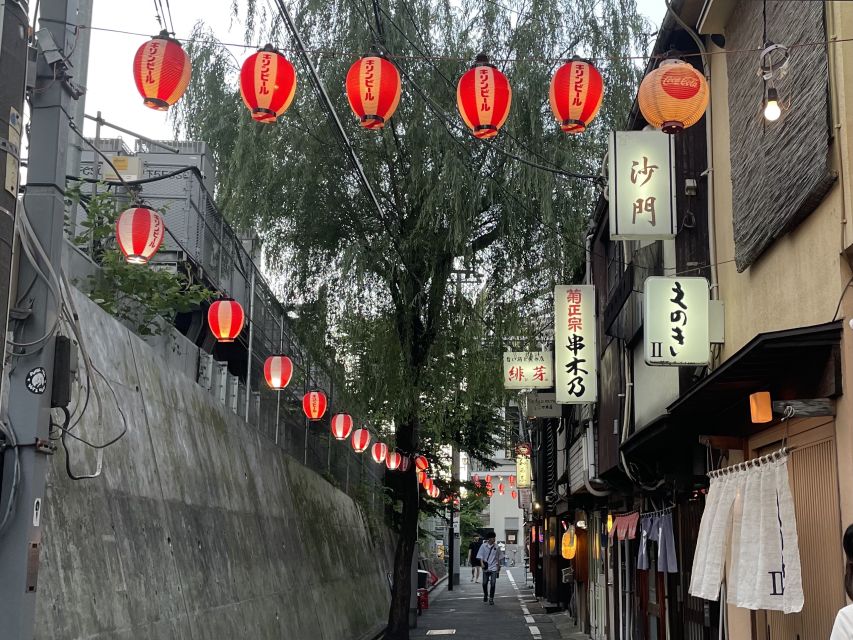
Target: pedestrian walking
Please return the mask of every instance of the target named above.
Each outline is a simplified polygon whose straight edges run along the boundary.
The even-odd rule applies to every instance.
[[[481,562],[478,557],[478,553],[482,545],[482,538],[476,534],[472,538],[472,540],[469,544],[468,558],[471,568],[471,581],[474,582],[479,581]]]
[[[486,542],[481,546],[477,556],[482,563],[484,601],[494,606],[494,597],[496,585],[496,581],[499,576],[502,557],[503,553],[495,541],[497,534],[493,531],[488,534]]]
[[[853,640],[853,605],[849,605],[842,608],[837,615],[830,638],[830,640]],[[847,529],[843,537],[842,543],[846,558],[845,581],[845,589],[849,598],[853,601],[853,523]]]

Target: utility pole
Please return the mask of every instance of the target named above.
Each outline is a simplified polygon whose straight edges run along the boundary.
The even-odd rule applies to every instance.
[[[0,0],[0,76],[3,80],[0,84],[0,398],[3,397],[4,378],[3,371],[6,354],[6,340],[7,322],[11,295],[15,289],[12,285],[12,271],[14,236],[13,232],[17,205],[22,126],[22,117],[26,77],[29,28],[28,17],[28,8],[25,1]]]
[[[45,256],[35,258],[40,264],[37,272],[26,258],[19,261],[19,291],[27,292],[25,298],[17,301],[15,312],[21,323],[13,339],[20,344],[36,342],[34,347],[18,347],[9,381],[9,416],[2,416],[6,428],[14,431],[17,447],[4,450],[3,485],[4,500],[9,501],[9,487],[16,487],[14,514],[0,541],[0,615],[4,640],[31,640],[34,635],[34,620],[42,530],[42,518],[49,437],[50,410],[54,382],[67,378],[68,371],[56,373],[54,367],[55,331],[61,308],[55,274],[60,272],[63,243],[65,178],[68,146],[69,114],[74,113],[74,101],[79,94],[67,75],[71,73],[66,53],[74,46],[78,0],[42,0],[40,23],[37,39],[39,51],[35,90],[32,95],[32,116],[27,188],[24,210],[32,228],[32,245],[41,247]]]

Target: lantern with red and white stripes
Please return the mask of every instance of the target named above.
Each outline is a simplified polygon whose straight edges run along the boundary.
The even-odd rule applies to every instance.
[[[351,416],[347,414],[341,413],[333,416],[331,423],[331,432],[335,439],[340,440],[346,440],[352,432],[353,428],[353,420]]]
[[[490,63],[486,54],[478,54],[475,65],[460,78],[457,87],[457,105],[461,116],[476,138],[481,139],[494,137],[505,122],[510,111],[512,92],[506,76]]]
[[[284,113],[293,101],[296,88],[296,73],[292,64],[270,44],[249,57],[242,66],[240,76],[240,90],[243,101],[251,113],[253,119],[262,123],[275,123],[278,117]]]
[[[213,303],[208,310],[208,323],[211,331],[216,338],[218,342],[227,343],[233,342],[241,332],[245,321],[245,317],[242,306],[237,302],[231,299],[223,299]]]
[[[429,468],[429,463],[426,457],[422,455],[415,456],[415,464],[417,469],[421,471],[425,471]]]
[[[385,463],[386,461],[386,467],[390,470],[396,470],[401,467],[402,463],[403,457],[399,452],[393,451],[389,451],[386,456]]]
[[[603,81],[599,72],[589,61],[578,58],[573,58],[558,69],[551,80],[549,98],[552,111],[563,132],[576,134],[584,132],[589,124],[597,115],[601,106],[603,97]]]
[[[361,126],[368,129],[378,129],[383,127],[386,122],[394,113],[399,103],[401,91],[401,83],[399,71],[393,63],[378,55],[369,55],[361,58],[350,67],[346,79],[346,92],[349,103],[354,113],[359,119]]]
[[[433,479],[427,476],[424,480],[423,479],[422,485],[426,492],[429,492],[434,485],[434,483]]]
[[[351,441],[353,450],[357,453],[363,453],[369,446],[371,438],[370,432],[367,429],[361,428],[353,432]]]
[[[500,495],[503,495],[504,493],[504,487],[503,483],[499,483],[498,487],[498,491]]]
[[[162,31],[159,35],[144,43],[138,50],[134,58],[133,67],[134,78],[139,92],[144,99],[144,105],[154,110],[165,111],[182,97],[190,81],[191,75],[191,67],[189,58],[179,42],[169,36],[168,32]]]
[[[371,454],[374,461],[379,464],[384,462],[388,454],[388,446],[384,443],[378,442],[374,443],[371,449]]]
[[[433,484],[430,489],[428,493],[428,494],[431,498],[436,499],[440,496],[440,491],[438,487]]]
[[[302,404],[303,410],[307,418],[312,421],[319,421],[325,414],[327,409],[328,403],[326,395],[323,391],[317,390],[310,391],[304,395]]]
[[[267,385],[274,390],[279,391],[287,387],[292,377],[293,369],[293,365],[291,359],[284,355],[274,355],[267,358],[264,365],[264,375]]]
[[[488,487],[491,484],[492,480],[492,476],[490,475],[486,475],[485,477],[485,481]]]
[[[148,207],[133,207],[122,212],[116,222],[116,235],[118,244],[128,263],[135,264],[146,264],[158,250],[162,243],[165,233],[165,226],[162,216],[154,210]]]
[[[424,481],[426,477],[426,472],[424,471],[418,471],[417,474],[417,480],[419,484],[423,484]]]
[[[510,487],[515,487],[516,479],[515,475],[510,475],[509,478],[509,483]]]

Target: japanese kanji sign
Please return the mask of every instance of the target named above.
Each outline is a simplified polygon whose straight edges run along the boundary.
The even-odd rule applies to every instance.
[[[529,419],[540,418],[558,418],[562,416],[562,407],[556,403],[556,394],[552,393],[531,393],[527,398],[527,415]]]
[[[676,236],[676,192],[674,187],[675,165],[674,137],[658,131],[611,132],[609,147],[609,202],[610,238],[614,240],[625,239],[670,239]]]
[[[595,290],[593,285],[560,285],[555,288],[555,381],[556,401],[560,404],[575,404],[595,402],[597,397],[597,358],[596,337]]]
[[[503,371],[504,387],[508,389],[549,388],[554,386],[553,352],[548,351],[540,352],[504,352],[504,358]]]
[[[516,483],[518,488],[521,489],[529,488],[531,485],[531,462],[529,457],[518,457],[516,460]]]
[[[707,279],[694,277],[655,277],[646,278],[644,289],[644,322],[645,362],[650,365],[668,365],[672,366],[703,365],[710,363],[710,342],[709,285]]]

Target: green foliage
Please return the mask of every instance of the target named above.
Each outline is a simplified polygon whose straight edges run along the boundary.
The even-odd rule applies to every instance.
[[[88,253],[100,267],[100,271],[88,278],[87,287],[89,297],[108,313],[130,324],[139,335],[152,335],[161,333],[174,319],[177,313],[188,312],[198,308],[201,303],[213,297],[213,292],[201,285],[191,283],[185,275],[157,268],[152,265],[138,265],[128,264],[120,250],[115,247],[115,222],[120,212],[112,195],[103,193],[84,201],[78,187],[69,189],[69,203],[72,207],[80,203],[85,205],[87,216],[82,225],[86,230],[74,238],[75,244]]]

